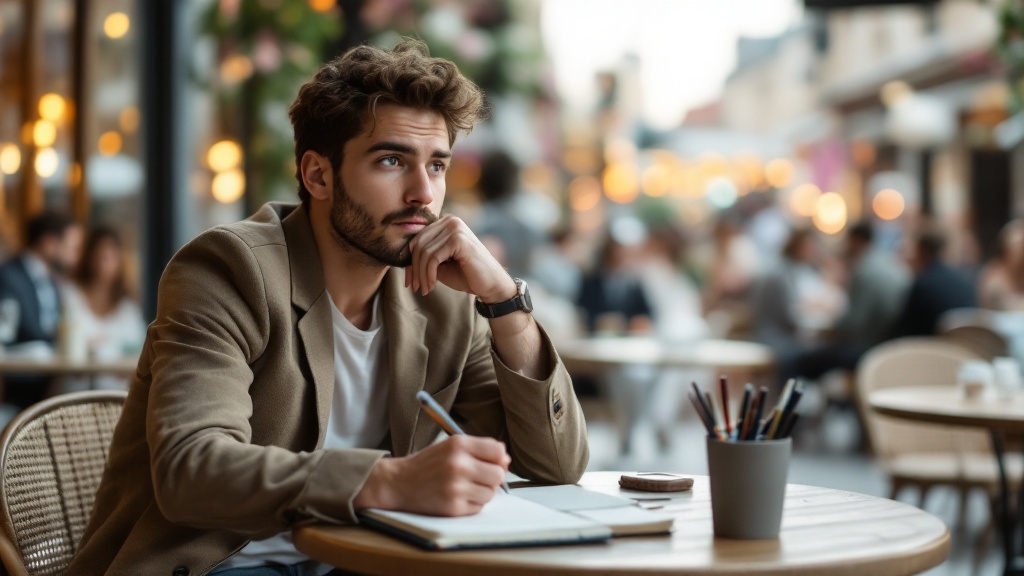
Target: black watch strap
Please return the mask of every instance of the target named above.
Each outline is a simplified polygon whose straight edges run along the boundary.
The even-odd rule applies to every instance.
[[[511,298],[502,302],[489,304],[483,302],[478,298],[475,305],[477,310],[480,315],[486,318],[495,318],[503,316],[519,311],[531,312],[533,308],[528,288],[525,282],[519,279],[514,279],[517,287],[517,294]]]

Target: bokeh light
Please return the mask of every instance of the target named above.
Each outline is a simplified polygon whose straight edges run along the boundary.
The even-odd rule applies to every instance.
[[[593,209],[600,203],[601,197],[601,186],[599,181],[594,176],[578,176],[569,183],[568,190],[569,202],[571,207],[574,211],[581,212]]]
[[[217,174],[212,181],[212,195],[217,201],[225,204],[234,202],[241,198],[244,192],[245,184],[245,177],[241,170],[237,169],[233,169]]]
[[[883,85],[880,92],[880,99],[886,107],[892,107],[909,97],[913,94],[913,88],[906,82],[902,80],[892,80]]]
[[[237,54],[224,60],[220,67],[220,74],[222,81],[228,84],[236,84],[249,78],[253,73],[254,68],[251,59],[244,55]]]
[[[736,202],[738,195],[738,190],[734,182],[728,178],[722,177],[716,177],[707,182],[706,195],[709,203],[718,208],[722,209],[730,207]]]
[[[797,215],[806,217],[810,217],[814,216],[817,210],[817,205],[821,192],[819,188],[813,184],[807,183],[795,188],[792,192],[789,201],[789,207],[792,212]]]
[[[872,207],[876,215],[883,220],[894,220],[903,214],[905,207],[905,201],[901,193],[891,188],[879,190],[872,202]]]
[[[140,117],[140,113],[138,108],[134,106],[128,106],[119,113],[119,125],[122,131],[129,134],[137,131],[139,126]]]
[[[663,163],[655,163],[643,170],[641,181],[643,192],[647,195],[653,197],[661,197],[666,195],[672,186],[672,172],[671,168]]]
[[[770,160],[765,167],[765,179],[770,186],[777,188],[782,188],[789,185],[793,177],[794,169],[793,165],[789,160],[782,158]]]
[[[605,170],[603,176],[604,189],[608,198],[617,203],[623,204],[631,202],[636,199],[639,191],[639,176],[636,166],[630,162],[616,162],[609,165]]]
[[[38,108],[40,117],[51,122],[56,122],[61,119],[65,112],[66,108],[66,103],[63,97],[54,93],[47,93],[40,98]]]
[[[328,12],[336,6],[336,0],[308,0],[309,6],[314,10],[320,12]]]
[[[217,172],[221,172],[233,169],[240,166],[242,157],[242,152],[240,147],[236,142],[229,140],[221,140],[212,145],[207,154],[207,162],[210,168]]]
[[[822,232],[828,234],[835,234],[844,229],[847,223],[848,216],[848,212],[846,203],[842,196],[835,192],[825,192],[819,197],[817,203],[816,212],[813,217],[814,225]]]
[[[20,168],[22,159],[19,147],[15,144],[11,143],[0,145],[0,173],[11,175],[17,173]]]
[[[110,14],[104,19],[103,26],[104,33],[108,38],[117,39],[124,37],[130,29],[130,19],[124,12],[115,12]]]
[[[37,147],[47,147],[53,145],[56,140],[57,134],[57,130],[55,124],[47,120],[37,120],[33,126],[33,141]]]
[[[105,156],[112,156],[120,152],[122,148],[123,142],[121,135],[114,131],[107,131],[100,136],[98,142],[98,149],[101,154]]]
[[[59,158],[57,152],[51,147],[47,147],[42,149],[37,153],[35,161],[35,170],[38,176],[42,178],[49,178],[55,174],[59,166]]]

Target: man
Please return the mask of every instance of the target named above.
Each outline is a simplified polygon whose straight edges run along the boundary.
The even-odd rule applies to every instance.
[[[526,477],[564,483],[578,480],[588,459],[583,419],[566,371],[532,317],[525,287],[506,274],[459,218],[439,215],[455,134],[469,130],[482,114],[482,94],[447,61],[428,57],[422,43],[407,40],[391,51],[359,46],[324,66],[300,91],[291,108],[301,206],[269,204],[247,221],[202,233],[175,256],[161,279],[157,309],[113,443],[93,514],[68,574],[322,574],[330,568],[311,564],[290,545],[290,529],[313,522],[355,523],[357,509],[373,507],[440,515],[477,513],[493,496],[508,469]],[[431,444],[441,429],[420,411],[414,394],[422,388],[434,396],[470,435]]]
[[[834,342],[804,353],[798,361],[798,375],[816,379],[833,369],[854,370],[861,356],[871,347],[885,340],[889,335],[894,322],[901,311],[910,282],[909,273],[899,262],[884,252],[874,248],[874,230],[868,222],[861,222],[850,228],[846,240],[846,257],[851,269],[847,310],[836,323]]]
[[[76,266],[81,249],[82,229],[74,220],[60,212],[46,211],[28,220],[25,230],[25,251],[0,267],[0,343],[8,347],[34,342],[53,348],[56,339],[61,310],[57,279],[68,274]],[[5,402],[23,409],[44,398],[49,378],[33,376],[12,375],[5,378]]]
[[[971,308],[977,306],[975,291],[970,279],[945,263],[942,256],[945,245],[945,236],[937,227],[929,226],[918,234],[909,257],[910,266],[915,276],[901,310],[892,330],[892,337],[935,335],[937,331],[938,320],[943,313],[956,308]]]

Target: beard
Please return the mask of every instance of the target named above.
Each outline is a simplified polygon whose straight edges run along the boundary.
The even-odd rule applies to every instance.
[[[378,225],[365,206],[350,197],[341,182],[340,175],[335,175],[335,190],[330,210],[330,219],[335,238],[342,247],[353,247],[377,264],[386,266],[403,268],[411,265],[412,257],[409,244],[416,234],[407,234],[403,240],[396,243],[389,242],[386,234],[387,226],[395,222],[415,218],[421,218],[432,224],[439,218],[425,207],[412,206],[406,209],[388,214]]]

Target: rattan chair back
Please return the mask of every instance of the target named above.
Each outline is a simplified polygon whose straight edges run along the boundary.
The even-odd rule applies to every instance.
[[[0,443],[0,518],[6,542],[0,543],[0,552],[6,569],[11,575],[46,576],[63,574],[74,554],[88,521],[106,462],[111,439],[127,393],[122,391],[87,391],[58,396],[36,404],[18,415],[4,430]]]

